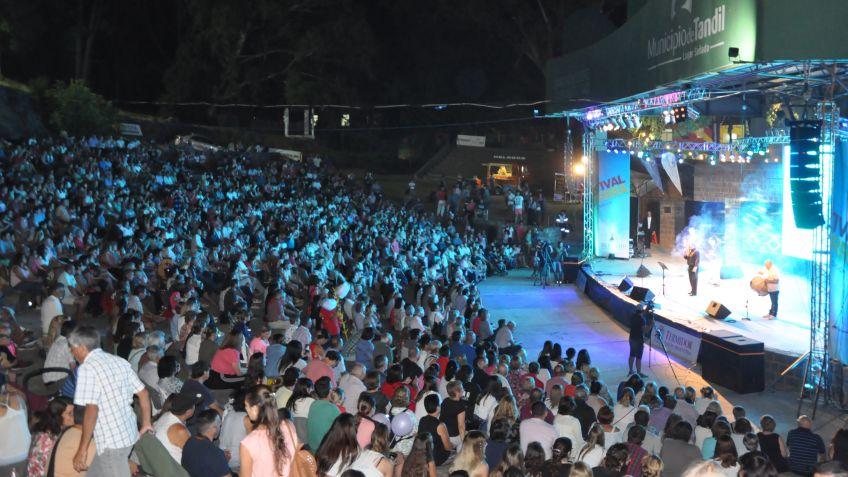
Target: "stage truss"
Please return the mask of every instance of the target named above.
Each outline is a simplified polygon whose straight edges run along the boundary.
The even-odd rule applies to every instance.
[[[824,224],[814,230],[813,259],[811,274],[811,294],[810,311],[811,317],[810,340],[810,350],[804,374],[804,383],[801,392],[797,411],[800,416],[805,399],[810,399],[812,403],[811,417],[815,417],[820,396],[824,393],[824,404],[831,403],[831,376],[829,348],[830,340],[830,275],[832,198],[833,176],[837,137],[840,123],[839,110],[833,102],[820,102],[817,107],[816,115],[822,122],[821,134],[819,180],[822,185],[823,209]]]

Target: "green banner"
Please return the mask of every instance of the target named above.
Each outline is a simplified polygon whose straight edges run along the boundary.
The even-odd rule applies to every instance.
[[[649,91],[674,82],[716,72],[733,65],[734,60],[753,61],[756,49],[757,0],[651,0],[624,25],[610,35],[589,47],[551,61],[548,66],[548,91],[555,110],[575,108],[571,100],[588,99],[597,101],[617,99]],[[727,54],[730,48],[738,49],[738,55],[732,58]]]

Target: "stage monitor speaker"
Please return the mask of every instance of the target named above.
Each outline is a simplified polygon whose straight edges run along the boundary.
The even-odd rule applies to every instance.
[[[723,320],[727,318],[731,314],[730,310],[720,303],[715,301],[711,301],[706,310],[707,315],[711,317],[716,319]]]
[[[702,364],[702,377],[711,384],[718,384],[741,394],[764,391],[765,383],[764,343],[720,330],[703,333],[698,361]]]
[[[652,301],[655,297],[654,293],[647,288],[636,286],[634,286],[630,294],[630,297],[638,302],[645,302]]]
[[[790,165],[789,170],[792,208],[796,226],[800,229],[813,229],[824,224],[821,175],[820,141],[822,122],[819,120],[790,121]]]
[[[619,286],[618,285],[618,290],[622,292],[626,292],[633,288],[633,284],[631,280],[629,278],[625,277],[621,282]]]
[[[637,271],[636,276],[640,278],[643,278],[651,275],[651,273],[648,268],[641,264]]]
[[[743,273],[741,269],[738,265],[722,265],[720,271],[720,279],[738,279],[743,277]]]

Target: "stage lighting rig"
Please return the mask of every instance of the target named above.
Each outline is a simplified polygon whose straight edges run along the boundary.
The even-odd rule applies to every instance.
[[[684,105],[685,106],[680,106],[673,108],[673,112],[674,122],[679,123],[688,120],[689,114],[688,107]]]

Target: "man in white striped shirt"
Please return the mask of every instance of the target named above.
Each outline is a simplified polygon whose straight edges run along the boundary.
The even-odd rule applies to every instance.
[[[73,356],[80,364],[73,403],[85,407],[81,441],[73,462],[74,469],[80,472],[86,469],[87,450],[93,436],[98,453],[87,470],[90,477],[108,476],[131,477],[128,460],[132,447],[143,432],[152,431],[150,402],[147,391],[126,360],[100,350],[100,334],[93,326],[79,326],[69,335],[68,341]],[[140,431],[132,406],[134,394],[139,398],[142,423]]]

